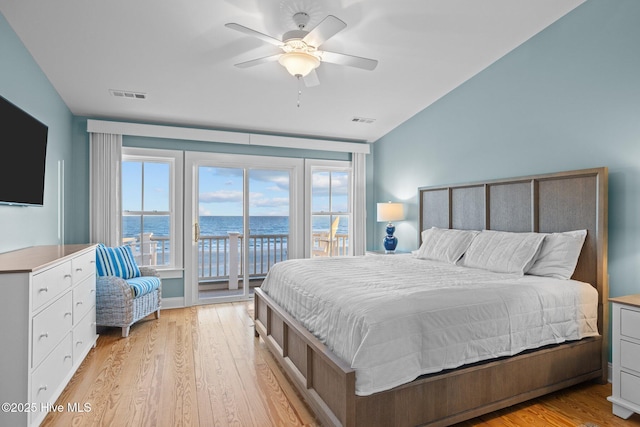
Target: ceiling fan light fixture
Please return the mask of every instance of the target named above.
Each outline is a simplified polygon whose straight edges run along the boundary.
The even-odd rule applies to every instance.
[[[291,75],[297,77],[304,77],[320,65],[320,61],[316,56],[302,52],[288,52],[281,55],[278,60],[281,65],[284,66]]]

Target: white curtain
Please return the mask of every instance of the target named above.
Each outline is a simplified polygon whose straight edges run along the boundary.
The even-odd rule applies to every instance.
[[[90,139],[91,175],[90,212],[90,238],[93,243],[103,243],[108,246],[120,246],[121,208],[120,196],[121,178],[121,167],[122,135],[118,134],[90,133]]]
[[[364,153],[352,153],[353,187],[353,255],[364,255],[366,248],[366,159]]]

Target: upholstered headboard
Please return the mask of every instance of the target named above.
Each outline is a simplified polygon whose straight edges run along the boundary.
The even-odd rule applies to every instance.
[[[587,235],[573,278],[591,284],[598,289],[600,297],[599,320],[599,330],[603,335],[607,333],[608,307],[607,246],[608,171],[605,167],[590,169],[462,184],[419,188],[420,220],[420,231],[433,227],[480,230],[485,229],[518,232],[556,232],[586,229]]]

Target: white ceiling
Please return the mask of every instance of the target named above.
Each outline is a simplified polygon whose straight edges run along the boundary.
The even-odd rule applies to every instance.
[[[582,3],[584,0],[186,0],[99,0],[0,0],[0,10],[74,115],[198,127],[373,142],[474,75]],[[311,14],[310,29],[331,13],[348,24],[346,28],[324,43],[321,49],[379,60],[379,65],[372,71],[322,62],[317,71],[321,85],[302,89],[301,106],[297,108],[298,82],[276,61],[245,69],[235,68],[234,64],[280,52],[277,47],[224,26],[231,21],[277,38],[295,27],[291,17],[297,10]],[[140,100],[111,96],[110,89],[145,93],[148,99]],[[376,119],[372,124],[352,122],[353,117]]]

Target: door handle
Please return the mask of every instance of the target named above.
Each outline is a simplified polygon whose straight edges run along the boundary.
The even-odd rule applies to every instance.
[[[194,225],[194,241],[197,242],[199,241],[200,233],[199,223],[197,221]]]

